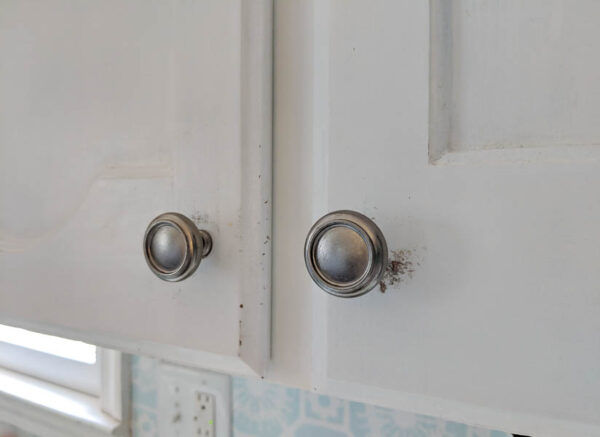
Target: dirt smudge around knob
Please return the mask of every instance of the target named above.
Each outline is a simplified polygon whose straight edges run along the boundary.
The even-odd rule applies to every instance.
[[[210,223],[210,220],[208,214],[194,213],[190,217],[193,222],[199,227],[206,224]]]
[[[382,279],[379,284],[380,290],[384,294],[389,287],[398,288],[399,284],[407,280],[412,278],[417,267],[420,266],[420,262],[414,250],[408,249],[401,249],[399,250],[392,250],[390,254],[390,258]]]

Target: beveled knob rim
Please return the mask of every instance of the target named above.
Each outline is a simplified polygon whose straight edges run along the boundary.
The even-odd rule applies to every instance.
[[[202,259],[208,255],[212,249],[212,239],[210,235],[207,231],[198,229],[194,223],[187,217],[182,214],[174,212],[168,212],[159,215],[152,220],[145,231],[143,248],[146,262],[151,271],[159,278],[169,282],[176,282],[185,279],[194,273],[198,267]],[[162,226],[169,226],[178,230],[183,236],[186,243],[186,247],[184,257],[181,263],[175,269],[165,269],[156,261],[152,251],[151,245],[155,234]]]
[[[388,263],[388,251],[386,242],[382,232],[374,222],[363,214],[350,210],[339,210],[327,214],[320,218],[311,228],[305,241],[304,252],[305,263],[309,274],[315,283],[326,292],[337,297],[355,297],[363,295],[375,287],[381,280]],[[320,270],[316,257],[316,250],[321,237],[329,230],[341,226],[347,227],[356,232],[363,239],[368,250],[369,261],[362,275],[354,281],[343,283],[328,279]]]

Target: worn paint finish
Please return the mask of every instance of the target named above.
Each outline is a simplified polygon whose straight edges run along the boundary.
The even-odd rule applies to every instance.
[[[375,217],[391,249],[425,248],[418,267],[392,263],[390,273],[406,272],[395,286],[348,301],[328,297],[297,275],[274,292],[285,314],[275,319],[275,330],[290,332],[284,340],[302,337],[278,354],[280,362],[293,355],[290,350],[310,339],[310,385],[312,389],[525,434],[551,436],[600,434],[600,342],[594,333],[600,331],[599,272],[600,172],[596,137],[600,107],[597,84],[599,31],[592,18],[597,16],[598,2],[468,0],[334,1],[308,3],[308,21],[295,38],[288,36],[286,50],[300,59],[292,72],[282,68],[279,77],[281,92],[298,106],[287,110],[298,120],[292,124],[284,112],[279,135],[288,146],[304,139],[314,146],[303,155],[287,146],[281,159],[283,166],[294,160],[301,168],[276,180],[285,194],[276,205],[298,213],[291,225],[278,224],[279,234],[291,235],[327,212],[347,207]],[[301,243],[290,237],[274,258],[281,259],[301,249]],[[307,322],[300,317],[308,307],[312,316]],[[450,31],[463,35],[456,39],[443,38]],[[283,320],[293,320],[293,331]]]
[[[0,123],[0,321],[200,366],[262,374],[269,359],[270,246],[262,243],[270,233],[271,163],[271,57],[272,37],[271,2],[170,1],[88,2],[75,7],[65,0],[52,0],[41,5],[5,0],[0,18],[0,55],[5,62],[0,70],[0,88],[3,99]],[[214,249],[194,275],[181,283],[169,284],[154,278],[143,261],[142,236],[151,218],[168,211],[182,212],[213,236]],[[239,303],[247,305],[240,315]]]
[[[400,249],[398,250],[391,250],[390,259],[386,268],[382,279],[379,284],[379,288],[382,293],[385,293],[388,287],[399,288],[401,283],[412,278],[416,268],[420,267],[420,261],[416,259],[415,251],[410,249]]]

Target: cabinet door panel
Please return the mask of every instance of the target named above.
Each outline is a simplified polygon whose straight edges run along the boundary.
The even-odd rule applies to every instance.
[[[418,1],[332,1],[316,7],[312,59],[315,66],[312,92],[315,147],[308,165],[315,183],[312,198],[313,220],[332,210],[353,209],[373,218],[385,234],[391,257],[401,268],[389,272],[381,286],[359,299],[338,299],[316,289],[313,295],[313,370],[313,387],[346,396],[529,435],[600,435],[600,268],[600,232],[600,174],[597,144],[600,100],[597,90],[598,59],[589,53],[597,51],[600,31],[589,19],[600,12],[598,3],[587,1]]]
[[[0,288],[0,319],[4,322],[210,367],[262,372],[268,356],[270,241],[270,2],[170,1],[94,1],[81,3],[59,0],[44,2],[2,0],[0,18]],[[193,276],[180,283],[166,283],[154,277],[146,265],[141,246],[145,228],[154,217],[169,210],[183,213],[212,235],[215,247]]]

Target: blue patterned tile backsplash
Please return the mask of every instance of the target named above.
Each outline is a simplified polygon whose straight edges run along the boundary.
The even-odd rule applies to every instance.
[[[477,428],[428,416],[418,415],[317,394],[253,379],[234,377],[232,381],[233,397],[233,437],[412,437],[509,437],[507,433]],[[158,361],[148,358],[135,356],[132,360],[132,413],[133,437],[158,437]]]

